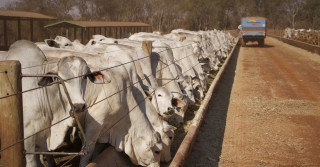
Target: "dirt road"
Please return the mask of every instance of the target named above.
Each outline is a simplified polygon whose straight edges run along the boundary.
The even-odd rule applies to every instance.
[[[292,46],[283,43],[273,38],[267,38],[265,44],[267,45],[263,48],[255,47],[256,44],[236,50],[225,74],[222,79],[214,96],[211,100],[207,114],[187,163],[188,167],[199,166],[243,167],[260,166],[320,166],[320,56]]]

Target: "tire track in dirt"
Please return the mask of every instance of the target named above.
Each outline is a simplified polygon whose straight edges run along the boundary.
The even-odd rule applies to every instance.
[[[316,71],[311,68],[308,64],[304,63],[303,64],[304,60],[298,60],[297,57],[299,56],[303,57],[302,55],[294,56],[290,55],[291,51],[282,49],[276,48],[272,50],[265,49],[266,55],[270,57],[270,61],[278,67],[273,71],[280,73],[285,80],[283,81],[287,83],[287,85],[292,92],[296,93],[294,98],[310,100],[316,101],[319,97],[320,81],[319,75],[315,75]]]
[[[280,42],[273,39],[266,38],[266,47],[260,48],[252,46],[241,48],[239,54],[237,65],[231,70],[236,70],[234,76],[230,73],[226,73],[219,87],[212,100],[204,122],[200,129],[199,135],[186,166],[223,166],[221,167],[248,166],[320,166],[320,119],[320,107],[319,88],[317,86],[320,81],[320,58],[315,55]]]

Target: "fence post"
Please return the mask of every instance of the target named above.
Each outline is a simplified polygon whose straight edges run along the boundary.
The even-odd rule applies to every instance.
[[[15,143],[20,140],[24,138],[23,131],[22,94],[12,96],[0,100],[0,129],[1,145],[1,149],[5,148]],[[21,65],[19,61],[14,61],[10,60],[8,61],[0,61],[0,97],[14,94],[22,91],[22,87],[20,75],[21,75]],[[1,152],[1,166],[16,167],[25,166],[24,147],[24,142],[21,142]]]
[[[182,42],[187,38],[185,37],[180,37],[179,41]]]
[[[152,41],[142,41],[142,47],[145,52],[149,54],[147,55],[151,55],[152,51]]]
[[[151,62],[150,62],[152,65],[152,41],[142,41],[142,47],[143,51],[147,53],[149,55],[150,59]]]

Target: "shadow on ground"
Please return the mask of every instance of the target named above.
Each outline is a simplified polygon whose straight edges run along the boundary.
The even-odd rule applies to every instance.
[[[186,163],[186,167],[203,166],[218,167],[219,160],[221,153],[226,123],[226,119],[229,105],[231,92],[234,80],[235,73],[240,47],[238,46],[235,50],[231,58],[228,66],[220,81],[216,90],[214,93],[209,105],[204,121],[200,128],[199,133],[190,155]]]
[[[272,48],[275,46],[266,44],[265,43],[263,47],[259,46],[257,42],[250,42],[245,44],[247,45],[244,47],[250,47],[254,48],[258,47],[263,48]]]

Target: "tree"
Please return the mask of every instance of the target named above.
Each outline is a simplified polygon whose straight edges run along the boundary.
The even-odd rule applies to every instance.
[[[299,12],[303,9],[306,4],[306,0],[286,0],[283,4],[286,11],[288,13],[289,17],[292,17],[292,22],[291,20],[292,26],[292,28],[295,28],[295,18]]]

